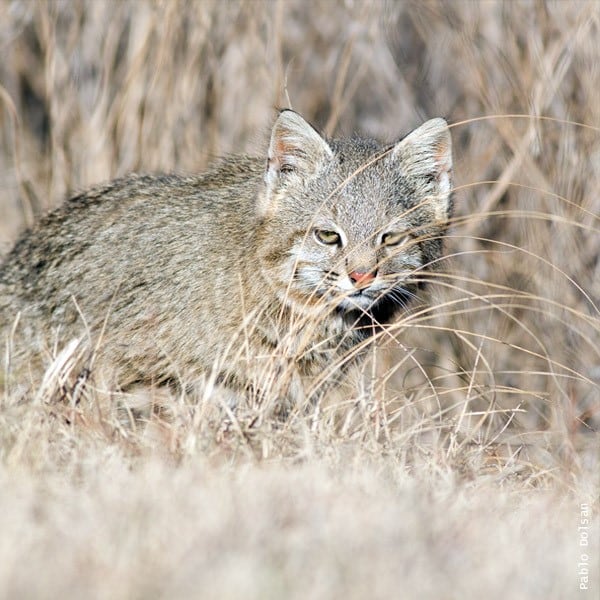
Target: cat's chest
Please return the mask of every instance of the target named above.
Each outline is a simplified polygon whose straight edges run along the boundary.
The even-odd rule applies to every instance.
[[[299,375],[311,377],[320,376],[324,371],[333,372],[341,370],[359,358],[366,343],[365,337],[338,313],[329,313],[318,315],[300,315],[289,312],[284,312],[259,321],[254,339],[259,340],[259,348],[256,348],[256,356],[269,357],[285,368],[297,371]]]
[[[326,370],[331,371],[338,369],[343,370],[360,356],[363,346],[363,340],[358,331],[348,326],[340,317],[335,316],[324,320],[313,326],[308,325],[306,331],[298,337],[298,342],[294,355],[294,359],[302,375],[315,376]]]

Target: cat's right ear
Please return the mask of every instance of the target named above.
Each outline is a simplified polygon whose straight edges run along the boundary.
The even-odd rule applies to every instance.
[[[294,175],[301,178],[309,178],[319,171],[325,160],[332,157],[333,153],[329,145],[313,127],[302,117],[297,113],[289,109],[284,109],[279,115],[272,129],[268,153],[267,165],[264,178],[267,189],[266,204],[268,205],[285,177],[289,175]],[[269,212],[269,206],[264,206],[264,212]]]
[[[452,142],[447,122],[441,118],[435,118],[427,121],[408,135],[394,146],[390,157],[400,166],[406,177],[411,178],[417,185],[417,190],[421,190],[434,210],[436,217],[441,221],[447,221],[452,210]]]

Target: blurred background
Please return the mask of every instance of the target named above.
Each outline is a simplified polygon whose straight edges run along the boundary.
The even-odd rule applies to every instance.
[[[599,2],[468,2],[418,1],[390,2],[275,0],[270,2],[209,0],[149,2],[141,0],[32,2],[0,1],[0,251],[6,253],[20,232],[75,190],[130,172],[198,172],[225,152],[261,154],[278,107],[292,107],[329,135],[363,134],[392,142],[429,117],[443,116],[452,124],[457,210],[448,241],[449,256],[431,290],[431,309],[417,312],[399,326],[398,343],[384,359],[386,388],[398,402],[392,420],[414,426],[426,415],[452,422],[454,430],[474,441],[509,440],[543,447],[555,459],[569,464],[582,460],[600,425],[600,16]]]

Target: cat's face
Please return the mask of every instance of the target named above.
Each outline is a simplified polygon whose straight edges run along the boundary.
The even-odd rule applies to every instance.
[[[283,295],[282,300],[304,311],[318,309],[368,316],[376,322],[386,323],[413,298],[423,281],[423,274],[441,255],[441,240],[450,210],[450,184],[447,157],[415,157],[413,142],[421,152],[427,145],[427,131],[404,143],[386,148],[370,140],[349,140],[327,143],[309,126],[304,127],[292,112],[295,130],[284,129],[275,143],[279,143],[280,156],[270,157],[278,166],[277,178],[267,172],[267,187],[273,177],[265,219],[271,237],[277,237],[280,247],[271,254],[270,275],[276,280]],[[411,167],[413,160],[430,161],[430,170],[424,173]],[[299,132],[305,135],[299,148],[294,144]],[[445,170],[440,174],[436,164],[443,162]],[[443,122],[434,124],[443,131]]]
[[[373,305],[387,295],[400,309],[413,296],[418,286],[418,273],[424,263],[422,254],[411,227],[400,222],[372,228],[368,232],[352,228],[349,224],[325,214],[318,214],[310,225],[305,236],[293,244],[288,253],[287,268],[290,287],[308,303],[325,302],[343,311],[358,310],[369,311]]]

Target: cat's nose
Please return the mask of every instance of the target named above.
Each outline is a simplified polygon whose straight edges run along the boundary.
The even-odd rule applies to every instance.
[[[349,277],[352,283],[356,287],[364,287],[368,285],[375,279],[377,272],[376,270],[372,271],[367,271],[355,270],[349,273]]]

